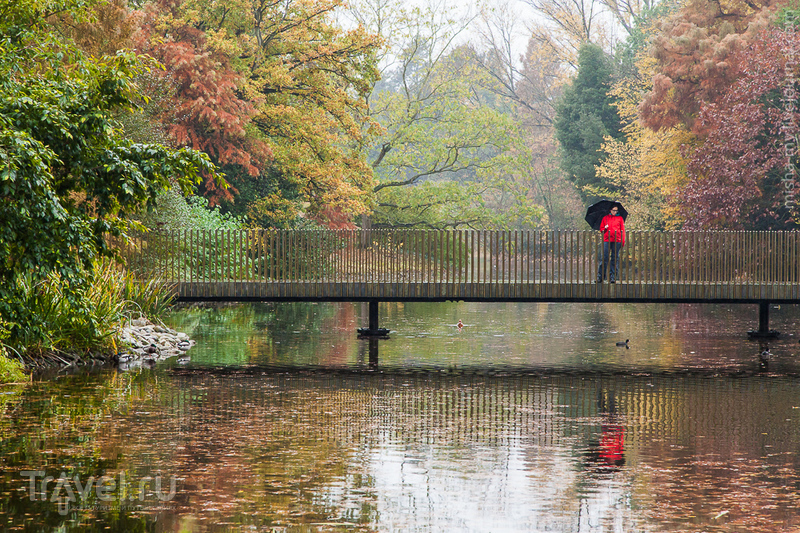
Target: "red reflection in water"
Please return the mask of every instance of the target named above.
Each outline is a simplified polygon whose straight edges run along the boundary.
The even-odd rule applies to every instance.
[[[601,434],[599,446],[600,449],[599,456],[602,461],[609,466],[621,466],[624,462],[624,428],[618,424],[603,424],[601,427]]]

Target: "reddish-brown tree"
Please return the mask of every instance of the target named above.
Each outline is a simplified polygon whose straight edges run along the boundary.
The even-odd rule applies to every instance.
[[[682,124],[690,130],[694,129],[697,115],[704,102],[715,101],[736,76],[735,66],[731,64],[731,55],[751,41],[754,34],[769,25],[769,19],[780,0],[734,0],[730,1],[714,0],[692,0],[660,26],[661,31],[654,41],[652,50],[658,64],[652,90],[645,96],[640,106],[640,112],[644,125],[656,131]]]
[[[257,177],[271,158],[271,152],[259,137],[246,129],[256,112],[254,102],[243,97],[239,88],[243,83],[241,76],[231,67],[229,57],[210,46],[205,31],[183,23],[172,28],[167,38],[161,38],[156,30],[158,17],[175,9],[179,2],[164,1],[151,3],[143,21],[142,30],[138,37],[138,43],[141,50],[152,55],[166,66],[166,73],[177,85],[171,108],[163,118],[169,132],[177,143],[206,152],[218,166],[237,165],[248,175]],[[206,179],[201,188],[213,207],[222,200],[232,200],[235,187],[223,188],[210,179]]]
[[[703,132],[702,142],[686,154],[690,179],[680,198],[674,199],[688,215],[685,227],[694,228],[722,227],[735,229],[787,227],[796,223],[792,207],[795,182],[788,183],[785,176],[794,174],[797,125],[800,121],[800,115],[794,103],[786,100],[783,94],[785,90],[797,94],[797,59],[800,55],[800,34],[793,31],[783,31],[773,27],[760,32],[750,45],[731,55],[729,75],[736,80],[721,92],[717,101],[703,103],[698,112],[695,129]]]

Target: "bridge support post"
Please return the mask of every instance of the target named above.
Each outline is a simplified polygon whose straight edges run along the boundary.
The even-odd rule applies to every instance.
[[[750,338],[777,338],[780,334],[778,331],[769,329],[769,301],[759,301],[759,329],[749,331],[748,334]]]
[[[379,323],[379,308],[378,301],[374,300],[369,302],[369,312],[368,325],[370,331],[377,331]]]
[[[389,332],[388,329],[379,327],[379,304],[378,300],[369,300],[368,319],[368,328],[359,328],[358,332],[360,336],[388,336]]]

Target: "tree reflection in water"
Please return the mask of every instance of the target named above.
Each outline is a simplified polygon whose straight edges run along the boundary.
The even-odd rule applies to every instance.
[[[9,528],[81,530],[221,531],[251,526],[259,530],[283,527],[377,531],[425,529],[435,530],[674,531],[774,531],[797,526],[800,383],[790,377],[747,375],[646,374],[638,375],[473,373],[352,371],[275,371],[256,368],[219,368],[76,376],[35,384],[8,397],[0,423],[4,483],[0,511]],[[20,472],[33,469],[82,477],[121,474],[131,481],[160,474],[178,477],[177,495],[163,509],[131,508],[130,494],[119,496],[110,510],[96,506],[59,515],[55,502],[29,500]]]

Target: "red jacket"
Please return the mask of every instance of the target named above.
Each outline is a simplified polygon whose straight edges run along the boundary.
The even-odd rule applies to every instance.
[[[603,233],[604,242],[620,242],[624,247],[625,241],[625,232],[624,221],[622,217],[618,215],[616,216],[609,214],[602,218],[600,225],[600,229]],[[608,227],[606,230],[606,224]]]

